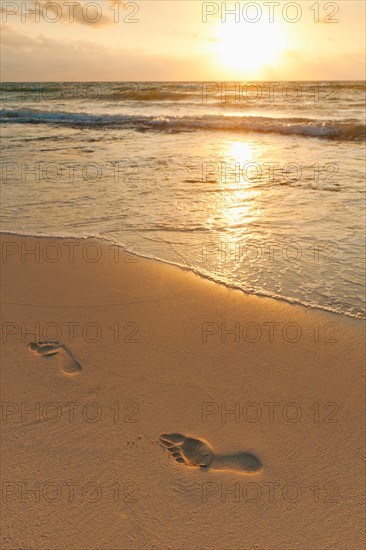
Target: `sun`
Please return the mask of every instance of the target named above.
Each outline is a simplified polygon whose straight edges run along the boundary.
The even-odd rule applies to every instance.
[[[239,74],[245,78],[258,74],[266,66],[276,64],[286,47],[286,38],[284,30],[280,25],[264,21],[264,22],[249,23],[249,22],[234,23],[228,22],[219,24],[216,30],[215,52],[220,63]]]

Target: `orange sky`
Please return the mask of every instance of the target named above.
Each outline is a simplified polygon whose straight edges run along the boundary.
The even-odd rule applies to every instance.
[[[365,79],[365,5],[363,1],[346,0],[330,2],[300,0],[296,2],[282,1],[202,2],[198,0],[154,1],[150,0],[131,2],[116,0],[58,0],[51,3],[47,0],[27,0],[26,4],[29,12],[37,5],[40,9],[38,19],[20,8],[25,0],[2,0],[2,81],[52,81],[177,80],[320,80]]]

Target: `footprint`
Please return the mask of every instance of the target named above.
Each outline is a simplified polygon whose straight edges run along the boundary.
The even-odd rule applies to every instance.
[[[262,468],[262,463],[255,455],[243,452],[227,455],[221,455],[215,454],[209,443],[199,439],[184,436],[184,435],[173,433],[171,434],[162,434],[159,439],[162,445],[176,461],[190,467],[194,467],[209,468],[213,470],[228,470],[235,471],[239,473],[250,473],[255,472]]]
[[[78,374],[81,370],[81,366],[75,359],[73,355],[69,349],[65,347],[62,343],[58,342],[32,342],[27,345],[31,350],[35,352],[40,356],[44,358],[49,358],[53,356],[58,355],[59,360],[61,369],[65,374],[72,375]]]

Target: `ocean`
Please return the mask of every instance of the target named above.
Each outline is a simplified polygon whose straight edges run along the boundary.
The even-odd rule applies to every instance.
[[[365,261],[364,177],[365,173],[365,83],[347,82],[218,82],[5,83],[1,84],[2,161],[1,231],[25,234],[55,236],[96,236],[120,243],[132,252],[179,265],[244,291],[357,317],[365,317],[364,273]]]

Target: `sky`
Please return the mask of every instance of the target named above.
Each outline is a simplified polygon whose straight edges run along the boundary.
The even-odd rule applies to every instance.
[[[1,79],[6,82],[31,81],[144,81],[263,80],[365,80],[365,4],[363,0],[319,1],[232,1],[202,2],[198,0],[148,0],[132,2],[121,0],[1,0]]]

